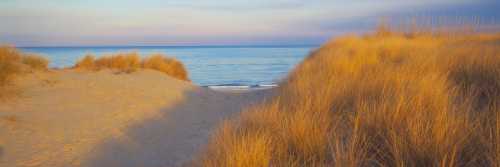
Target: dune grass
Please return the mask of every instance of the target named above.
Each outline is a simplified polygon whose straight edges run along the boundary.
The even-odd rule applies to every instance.
[[[179,61],[173,58],[171,58],[158,54],[152,55],[141,60],[139,54],[135,53],[122,53],[109,56],[104,56],[96,59],[93,55],[88,55],[80,60],[75,64],[74,68],[78,69],[93,70],[112,69],[128,73],[135,71],[140,68],[157,70],[175,78],[189,82],[188,73],[183,64]]]
[[[413,166],[500,166],[500,35],[475,34],[451,35],[427,33],[411,34],[385,31],[363,36],[349,36],[336,39],[327,43],[307,57],[287,78],[281,85],[278,95],[272,100],[260,105],[247,109],[239,117],[225,122],[214,135],[206,149],[197,161],[202,166],[230,166],[234,167],[253,166],[338,166],[342,167],[373,166],[392,166],[396,167]]]
[[[96,69],[96,67],[94,63],[95,62],[95,58],[94,56],[89,54],[90,55],[87,55],[83,58],[79,60],[75,64],[73,68],[79,69],[94,70]]]
[[[157,54],[146,58],[142,60],[142,66],[143,68],[156,70],[179,79],[189,81],[187,71],[184,66],[181,62],[173,58],[166,57],[162,55],[158,54]]]
[[[7,84],[14,76],[20,72],[19,62],[21,61],[21,55],[15,48],[3,46],[1,47],[0,48],[0,86],[3,86]]]
[[[122,70],[128,72],[134,71],[140,67],[140,56],[136,53],[126,53],[124,54],[119,54],[111,56],[105,56],[95,60],[94,65],[99,69],[106,68],[117,69]]]
[[[38,70],[47,70],[48,68],[49,60],[45,58],[37,55],[29,54],[22,57],[22,63],[29,66],[31,69]]]
[[[140,68],[140,56],[136,53],[119,53],[121,54],[117,54],[109,56],[104,56],[97,59],[92,55],[87,55],[82,59],[77,62],[74,67],[74,68],[81,69],[94,70],[109,69],[113,69],[118,70],[124,72],[132,72]]]
[[[46,70],[48,69],[48,63],[49,61],[45,58],[36,55],[23,53],[13,47],[7,46],[0,46],[0,98],[12,93],[14,91],[7,90],[6,87],[11,84],[13,79],[18,76],[29,71]]]
[[[7,46],[0,46],[0,86],[3,86],[9,83],[15,76],[27,71],[28,70],[47,70],[49,61],[45,58],[37,55],[23,53],[13,47]]]

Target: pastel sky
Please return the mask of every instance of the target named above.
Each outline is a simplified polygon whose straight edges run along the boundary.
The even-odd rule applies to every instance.
[[[490,0],[355,0],[206,0],[0,0],[0,43],[22,46],[90,46],[113,45],[256,45],[319,44],[331,37],[339,34],[368,31],[383,17],[391,18],[400,16],[404,18],[415,16],[480,17],[482,22],[498,22],[500,15],[500,3]]]

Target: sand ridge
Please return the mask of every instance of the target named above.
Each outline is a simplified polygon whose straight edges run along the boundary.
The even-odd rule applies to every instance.
[[[96,72],[89,72],[69,70],[58,70],[47,72],[30,74],[18,80],[17,85],[21,91],[20,96],[0,103],[0,166],[160,166],[180,166],[191,159],[207,141],[210,133],[220,121],[240,111],[242,107],[262,101],[271,91],[237,92],[219,92],[196,86],[190,83],[174,79],[156,71],[142,70],[128,74],[122,74],[107,70]]]

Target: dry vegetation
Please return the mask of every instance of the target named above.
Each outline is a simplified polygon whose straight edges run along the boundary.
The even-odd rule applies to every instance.
[[[22,63],[29,66],[31,69],[38,70],[47,70],[49,62],[48,60],[42,57],[35,55],[29,55],[29,54],[22,57]]]
[[[169,58],[164,56],[160,54],[153,55],[149,57],[145,58],[141,61],[139,54],[135,53],[126,53],[122,54],[118,54],[109,56],[104,56],[97,59],[91,55],[86,56],[75,64],[74,68],[78,69],[93,70],[111,69],[118,70],[122,72],[132,72],[140,68],[151,69],[159,71],[164,73],[175,78],[182,80],[189,81],[188,75],[187,71],[184,66],[181,62],[173,58]]]
[[[175,59],[167,57],[162,56],[164,55],[156,54],[158,55],[153,55],[142,60],[142,67],[144,68],[156,70],[167,74],[168,75],[175,77],[182,80],[189,80],[187,72],[183,64]]]
[[[40,70],[47,70],[48,66],[48,60],[42,57],[36,55],[26,54],[21,52],[13,47],[4,46],[0,46],[0,88],[7,86],[12,80],[16,76],[22,73],[27,71]],[[0,90],[0,94],[2,94],[3,90]]]
[[[7,84],[20,70],[19,67],[19,62],[21,62],[21,56],[19,52],[13,48],[9,47],[0,47],[0,85],[3,86]]]
[[[254,166],[333,166],[347,167],[368,166],[415,166],[500,166],[500,35],[450,35],[426,33],[411,34],[386,31],[365,36],[351,36],[337,39],[326,44],[313,53],[296,68],[282,85],[276,98],[264,104],[248,109],[237,118],[225,122],[213,137],[198,163],[204,166],[229,166],[233,167]]]

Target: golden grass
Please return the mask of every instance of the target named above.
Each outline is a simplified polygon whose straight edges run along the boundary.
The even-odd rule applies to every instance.
[[[124,53],[108,56],[104,56],[97,59],[91,55],[86,56],[75,64],[74,68],[78,69],[93,70],[112,69],[127,73],[132,72],[140,68],[157,70],[175,78],[182,80],[189,81],[188,73],[183,64],[179,61],[173,58],[166,57],[160,54],[153,55],[148,57],[141,60],[139,54],[135,53]]]
[[[28,71],[39,70],[48,70],[48,60],[40,56],[29,54],[23,53],[13,47],[7,46],[0,46],[0,97],[11,94],[16,91],[12,91],[5,88],[8,86],[16,76],[17,76]]]
[[[118,54],[110,56],[105,56],[95,60],[94,64],[97,69],[102,69],[106,68],[115,69],[125,72],[130,72],[134,71],[140,67],[140,56],[136,53],[127,53],[123,54]]]
[[[156,70],[164,73],[170,76],[183,80],[189,81],[188,76],[188,74],[183,64],[179,61],[173,58],[165,57],[163,55],[157,54],[146,58],[142,60],[142,66],[143,68]]]
[[[329,42],[310,55],[293,71],[282,85],[276,98],[266,103],[246,110],[236,119],[227,121],[214,136],[198,162],[203,166],[373,166],[500,166],[500,160],[500,63],[500,35],[450,35],[426,33],[411,34],[383,31],[372,35],[343,37]]]
[[[80,60],[75,64],[74,68],[81,69],[93,70],[96,69],[95,62],[94,64],[95,60],[95,57],[92,55],[86,55],[85,57]]]
[[[33,69],[38,70],[46,70],[48,69],[48,65],[49,61],[45,58],[37,55],[32,55],[26,55],[22,57],[22,63],[27,65]]]
[[[21,61],[21,55],[15,48],[11,47],[2,46],[1,48],[0,46],[0,86],[3,86],[7,84],[16,74],[20,72],[19,62]]]

